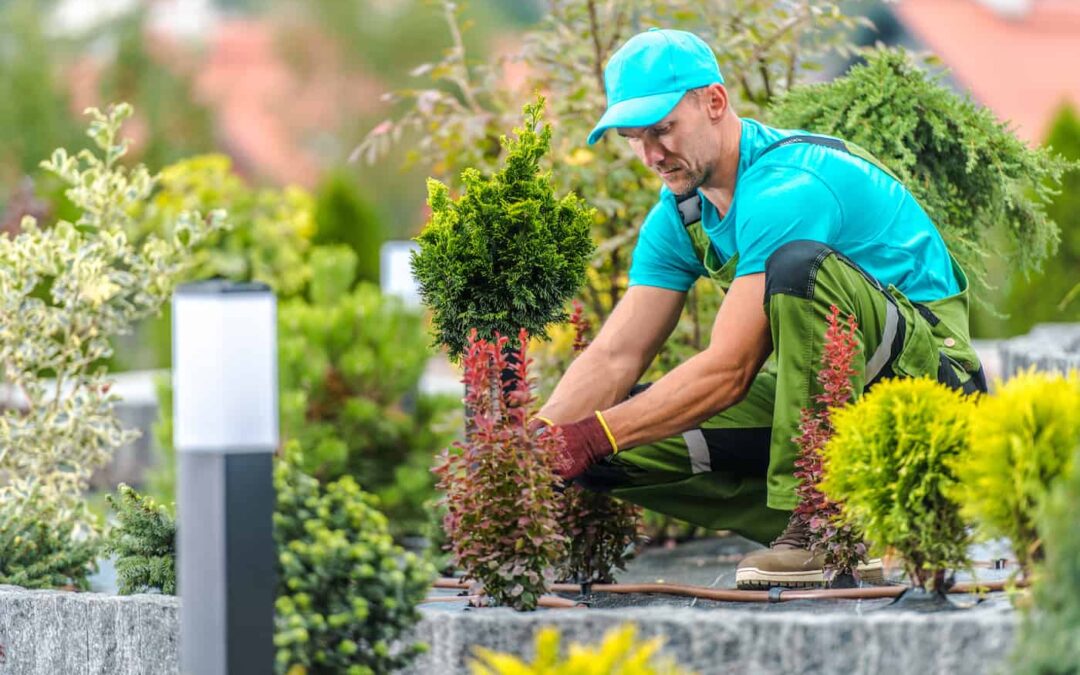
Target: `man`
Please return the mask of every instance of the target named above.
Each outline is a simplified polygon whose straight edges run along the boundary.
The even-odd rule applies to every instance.
[[[866,153],[840,140],[777,129],[736,115],[711,48],[689,32],[653,29],[632,38],[612,56],[604,72],[608,108],[587,141],[591,144],[613,128],[665,185],[641,229],[629,275],[629,288],[589,348],[572,363],[537,418],[562,429],[567,445],[559,472],[583,485],[707,527],[731,529],[764,542],[775,537],[770,548],[747,556],[736,570],[739,587],[800,586],[824,583],[821,557],[809,552],[805,526],[789,514],[796,505],[794,466],[800,412],[820,390],[816,380],[830,306],[858,319],[857,393],[884,377],[929,375],[969,392],[986,386],[968,332],[966,281],[928,216],[901,183]],[[634,386],[677,323],[687,291],[700,276],[708,276],[726,290],[708,347],[647,388]],[[861,571],[871,578],[881,565],[874,562]],[[761,368],[773,353],[776,368]]]

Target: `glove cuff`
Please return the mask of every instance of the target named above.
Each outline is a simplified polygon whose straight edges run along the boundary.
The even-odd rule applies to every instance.
[[[607,439],[611,447],[612,454],[616,454],[620,451],[617,442],[606,421],[599,410],[596,410],[594,415],[602,428]]]

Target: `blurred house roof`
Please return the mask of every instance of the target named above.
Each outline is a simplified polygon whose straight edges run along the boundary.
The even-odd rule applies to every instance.
[[[1020,136],[1032,143],[1040,143],[1045,139],[1052,116],[1065,100],[1080,107],[1080,0],[902,0],[891,7],[899,20],[916,39],[939,57],[950,70],[955,81],[969,90],[975,99],[992,110],[1000,119],[1012,122]]]
[[[337,135],[348,121],[370,113],[385,105],[379,100],[386,87],[372,77],[346,64],[333,42],[312,25],[293,22],[285,26],[268,19],[215,17],[208,31],[194,42],[185,35],[157,29],[153,21],[147,26],[150,57],[177,73],[192,78],[195,100],[213,110],[218,147],[231,156],[238,173],[278,184],[295,184],[310,188],[317,183],[323,166],[342,160],[350,148],[339,148]],[[97,96],[102,64],[91,55],[74,64],[69,74],[75,110],[102,103]],[[147,129],[137,112],[125,130],[137,148]]]

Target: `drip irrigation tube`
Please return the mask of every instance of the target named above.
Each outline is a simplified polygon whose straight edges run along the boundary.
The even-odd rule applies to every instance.
[[[585,608],[587,605],[577,601],[557,596],[541,596],[538,600],[538,606],[557,609]],[[479,595],[467,595],[463,596],[458,595],[454,596],[434,596],[425,598],[420,604],[438,602],[467,601],[471,602],[479,600],[483,596]]]
[[[749,590],[721,589],[679,584],[643,583],[639,584],[593,584],[588,588],[595,593],[654,593],[730,602],[780,602],[797,600],[840,599],[888,599],[897,597],[911,587],[903,585],[846,588],[790,589],[777,587],[769,590]],[[977,583],[957,583],[948,589],[949,593],[968,593],[1002,591],[1008,583],[1001,580]],[[434,587],[448,589],[467,589],[469,585],[455,578],[442,578],[435,582]],[[582,593],[582,586],[577,584],[552,584],[551,591],[558,592]],[[1024,582],[1016,582],[1015,586],[1025,586]]]

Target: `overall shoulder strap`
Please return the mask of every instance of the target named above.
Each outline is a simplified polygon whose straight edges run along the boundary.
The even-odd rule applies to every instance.
[[[790,145],[803,143],[827,147],[847,153],[870,163],[900,183],[899,178],[887,167],[869,152],[856,144],[838,139],[829,137],[806,134],[801,134],[788,137],[775,142],[766,148],[761,154],[762,156],[773,150]]]

